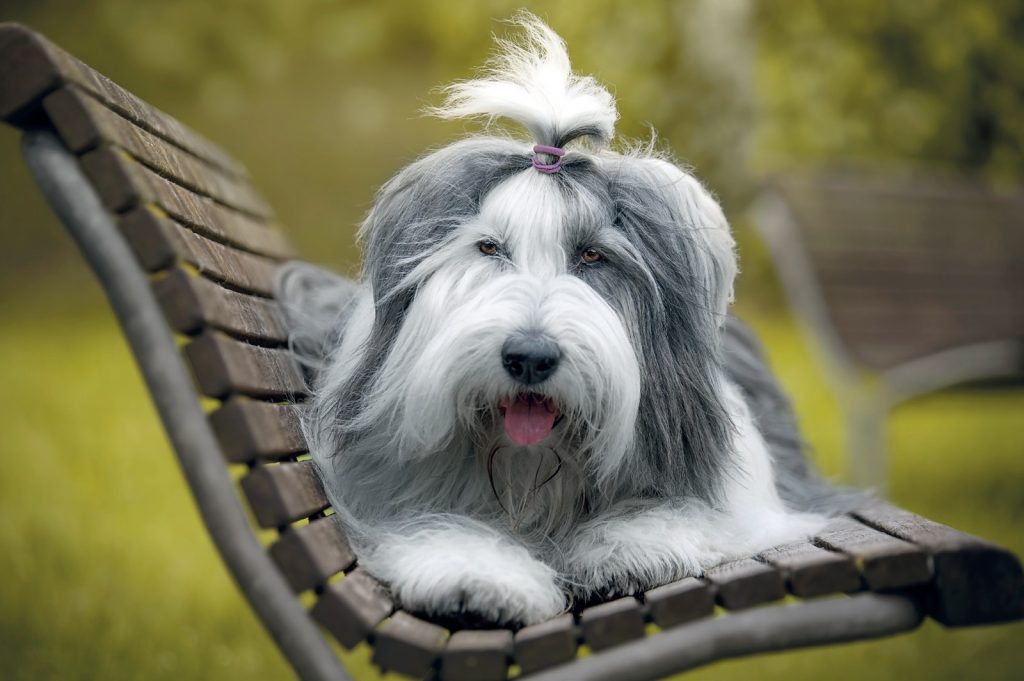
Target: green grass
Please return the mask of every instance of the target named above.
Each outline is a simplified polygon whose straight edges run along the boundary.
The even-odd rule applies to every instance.
[[[224,570],[200,522],[128,352],[99,293],[80,266],[73,266],[48,288],[21,290],[9,282],[0,298],[0,376],[3,380],[0,437],[4,466],[0,481],[0,666],[4,679],[289,679],[289,671]],[[895,415],[891,437],[893,498],[906,507],[1024,552],[1024,451],[1020,436],[1021,393],[956,393],[930,398],[905,407]],[[1021,674],[1024,625],[949,631],[930,623],[916,633],[883,641],[777,655],[715,665],[690,675],[695,679],[763,678],[902,679],[1010,678]],[[839,422],[835,408],[788,320],[754,317],[786,384],[794,391],[804,425],[827,472],[839,471]],[[359,678],[375,678],[363,649],[350,656]],[[39,274],[18,281],[42,281]]]

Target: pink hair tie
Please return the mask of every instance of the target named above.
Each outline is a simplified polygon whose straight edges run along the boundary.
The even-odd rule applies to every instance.
[[[533,147],[534,155],[532,161],[533,167],[542,173],[551,174],[559,172],[561,168],[562,158],[565,154],[564,149],[545,145],[538,144]],[[557,157],[556,162],[549,164],[541,163],[537,154],[545,154]]]

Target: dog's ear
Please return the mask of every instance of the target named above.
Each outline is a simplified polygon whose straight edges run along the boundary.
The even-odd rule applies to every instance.
[[[693,495],[715,504],[721,491],[723,457],[729,451],[732,426],[721,388],[721,328],[724,322],[736,272],[734,243],[720,206],[696,179],[672,164],[642,150],[638,153],[603,159],[616,212],[616,223],[636,251],[657,291],[655,296],[645,296],[635,304],[649,306],[649,324],[637,333],[645,385],[638,417],[638,432],[643,433],[636,460],[647,463],[630,472],[634,479],[646,474],[652,489],[659,489],[670,495]]]
[[[477,215],[482,198],[495,186],[508,177],[530,166],[530,156],[524,153],[521,145],[509,140],[485,137],[476,137],[462,140],[432,152],[409,165],[381,187],[360,231],[360,238],[364,251],[364,279],[370,283],[377,303],[381,303],[405,295],[409,300],[420,282],[407,278],[420,262],[444,243],[458,226]]]
[[[729,224],[717,200],[696,178],[668,161],[660,159],[652,159],[648,162],[652,171],[660,181],[660,189],[672,212],[676,214],[682,229],[692,230],[694,241],[705,249],[708,264],[703,282],[710,294],[714,312],[722,324],[725,320],[727,310],[734,297],[734,283],[738,270],[738,265],[734,241]]]
[[[282,266],[276,274],[274,292],[289,331],[289,343],[292,351],[309,372],[314,373],[324,366],[331,351],[335,348],[355,302],[358,286],[357,282],[304,262],[289,262]]]

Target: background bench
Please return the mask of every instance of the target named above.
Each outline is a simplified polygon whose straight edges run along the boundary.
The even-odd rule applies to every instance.
[[[847,428],[849,469],[859,484],[885,488],[885,419],[892,406],[919,395],[971,381],[1002,379],[1020,383],[1024,378],[1024,193],[1016,189],[1000,192],[960,177],[874,177],[834,174],[779,177],[765,189],[755,212],[759,229],[768,246],[788,299],[808,332],[843,408]]]

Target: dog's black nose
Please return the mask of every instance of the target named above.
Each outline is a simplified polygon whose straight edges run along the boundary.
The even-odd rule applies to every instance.
[[[514,335],[507,340],[502,349],[502,359],[504,368],[514,380],[527,385],[541,383],[552,375],[557,369],[561,354],[558,345],[548,338],[537,335]]]

